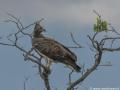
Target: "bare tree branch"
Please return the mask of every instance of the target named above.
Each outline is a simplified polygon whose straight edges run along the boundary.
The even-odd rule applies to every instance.
[[[70,33],[72,40],[75,44],[76,45],[78,46],[74,47],[67,47],[70,48],[82,48],[82,47],[75,39],[72,33]]]
[[[90,74],[95,70],[97,70],[95,69],[99,66],[102,56],[102,52],[100,46],[98,44],[97,49],[98,53],[95,55],[98,57],[96,57],[94,65],[89,69],[87,69],[87,71],[78,79],[70,85],[67,89],[68,90],[72,90],[72,88],[73,88],[77,85],[84,81],[84,79],[86,79],[89,75]]]
[[[96,53],[94,57],[95,57],[95,63],[90,67],[92,68],[87,69],[86,72],[82,73],[82,76],[77,79],[77,80],[72,83],[70,83],[72,84],[68,86],[67,90],[71,90],[75,88],[78,84],[82,83],[92,72],[96,70],[98,66],[112,66],[110,65],[100,65],[102,58],[103,52],[106,51],[112,52],[115,51],[120,51],[120,46],[118,47],[111,48],[113,47],[109,48],[106,46],[109,46],[104,44],[109,41],[111,44],[111,45],[115,45],[112,43],[116,41],[116,40],[120,40],[120,35],[112,26],[112,29],[107,31],[109,32],[113,31],[111,32],[115,33],[116,37],[114,36],[113,38],[112,36],[100,38],[102,39],[98,41],[97,38],[98,34],[101,34],[101,32],[99,32],[93,33],[95,34],[91,37],[88,35],[89,40],[91,41],[92,45],[96,52],[94,53]],[[98,16],[98,17],[102,18],[101,17],[96,11],[94,11]],[[104,33],[106,33],[105,31]]]
[[[30,77],[25,77],[25,79],[23,85],[23,90],[26,90],[26,84]]]
[[[15,47],[16,48],[20,50],[23,54],[25,60],[28,60],[38,65],[41,78],[44,80],[46,89],[48,90],[52,90],[50,88],[49,80],[49,76],[50,72],[46,66],[42,63],[41,64],[42,55],[38,55],[41,57],[39,57],[31,53],[35,50],[33,46],[29,51],[28,51],[22,47],[20,46],[19,41],[20,37],[19,39],[19,34],[23,34],[21,35],[26,36],[26,35],[31,39],[32,39],[32,35],[28,33],[24,32],[24,30],[25,30],[36,23],[37,22],[39,21],[37,21],[25,27],[24,26],[21,22],[20,19],[19,19],[13,15],[8,13],[8,15],[13,19],[9,19],[4,22],[7,22],[14,23],[17,27],[18,30],[14,33],[10,34],[6,37],[9,42],[10,40],[10,43],[8,43],[0,42],[0,45],[7,46]],[[25,86],[25,81],[24,84],[24,90],[26,89]],[[42,20],[39,20],[40,23],[43,19],[40,19]],[[11,39],[12,36],[14,36],[14,40],[13,38]],[[0,39],[2,39],[1,37]]]

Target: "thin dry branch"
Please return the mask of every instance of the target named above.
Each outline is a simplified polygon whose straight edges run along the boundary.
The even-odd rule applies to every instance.
[[[25,79],[23,85],[23,90],[26,90],[26,84],[30,77],[25,77]]]
[[[91,68],[87,69],[85,73],[83,73],[81,77],[80,77],[75,81],[68,86],[67,90],[71,90],[75,88],[78,84],[82,83],[92,72],[96,70],[98,66],[112,66],[110,65],[100,65],[102,58],[103,52],[106,51],[111,52],[116,51],[120,51],[120,46],[113,48],[107,48],[109,47],[105,46],[105,43],[109,41],[110,43],[114,45],[113,43],[113,39],[115,43],[116,40],[120,40],[119,34],[115,29],[111,31],[116,34],[116,37],[111,37],[113,36],[101,38],[102,39],[98,41],[96,38],[100,33],[101,35],[101,32],[98,32],[94,33],[93,37],[90,37],[88,34],[88,37],[92,44],[92,46],[95,50],[95,54],[96,52],[95,57],[95,62]],[[99,17],[101,17],[100,15]],[[110,32],[109,30],[108,32]]]
[[[67,48],[82,48],[82,47],[75,39],[73,35],[73,33],[70,33],[73,43],[77,46],[69,47]]]
[[[49,90],[50,90],[49,78],[48,80],[49,76],[49,74],[50,74],[48,69],[45,65],[41,63],[42,56],[40,54],[39,57],[33,54],[32,55],[32,51],[34,51],[34,47],[32,47],[30,51],[28,51],[22,47],[20,46],[19,41],[20,37],[19,39],[19,34],[23,34],[21,35],[26,36],[26,35],[31,39],[32,39],[32,35],[28,33],[24,32],[24,30],[25,30],[33,25],[37,22],[39,21],[37,21],[25,27],[24,26],[21,22],[20,19],[19,19],[13,15],[8,13],[8,15],[13,19],[9,19],[5,21],[8,22],[12,23],[16,25],[18,30],[14,33],[10,34],[6,37],[7,39],[10,43],[8,43],[0,42],[0,45],[7,46],[15,47],[16,48],[20,50],[21,53],[22,51],[25,60],[28,60],[38,65],[39,68],[41,68],[41,74],[40,75],[43,80],[44,80],[46,89]],[[42,20],[39,20],[40,23],[43,19],[40,19]],[[12,36],[14,36],[14,40],[13,38],[11,39]],[[24,85],[24,90],[25,90],[25,86]],[[0,39],[2,39],[1,37]]]
[[[71,77],[73,73],[73,69],[69,74],[69,81],[68,85],[70,86],[72,83]],[[74,88],[71,89],[74,90]]]
[[[120,51],[120,47],[116,48],[104,48],[101,50],[106,51],[112,52],[116,51]]]
[[[98,57],[96,57],[94,65],[89,69],[87,69],[87,71],[78,79],[70,85],[67,89],[67,90],[71,90],[76,86],[82,82],[95,70],[97,70],[95,69],[99,66],[102,56],[102,52],[99,45],[97,47],[99,48],[97,50],[98,52],[96,56]]]

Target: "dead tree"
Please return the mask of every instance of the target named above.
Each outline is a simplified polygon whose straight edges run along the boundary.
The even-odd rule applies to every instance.
[[[14,47],[20,50],[21,53],[22,51],[24,58],[25,62],[26,61],[28,60],[38,65],[39,73],[40,77],[44,80],[45,86],[47,90],[51,90],[49,82],[49,74],[48,70],[45,66],[45,65],[41,63],[42,57],[41,55],[37,56],[33,53],[32,53],[34,49],[35,48],[31,47],[30,50],[25,50],[27,49],[23,48],[25,46],[21,46],[19,41],[21,37],[26,37],[30,39],[31,41],[32,39],[32,33],[27,33],[24,31],[36,23],[35,21],[34,23],[27,25],[29,26],[24,27],[20,20],[21,19],[19,19],[13,15],[8,13],[8,15],[13,19],[9,19],[4,22],[8,22],[13,23],[17,26],[17,28],[16,32],[12,33],[11,33],[6,37],[9,43],[0,42],[0,45],[8,46],[10,47]],[[42,18],[40,21],[39,19],[39,22],[43,20]],[[25,83],[24,85],[24,90],[25,88]],[[10,38],[13,37],[12,39]]]
[[[101,62],[103,54],[109,52],[120,51],[120,46],[116,47],[114,47],[114,44],[117,43],[116,41],[120,40],[120,33],[115,30],[111,24],[107,24],[109,25],[109,30],[108,28],[107,32],[103,31],[100,31],[94,32],[92,36],[88,35],[87,37],[88,37],[90,41],[92,46],[92,50],[95,52],[94,59],[94,63],[90,68],[86,70],[82,69],[81,74],[77,80],[73,81],[71,81],[71,76],[73,72],[72,71],[69,75],[69,84],[67,90],[75,90],[75,87],[80,85],[91,73],[97,69]],[[31,33],[26,32],[29,27],[34,26],[36,22],[35,22],[24,27],[25,26],[21,23],[20,19],[11,14],[7,14],[12,18],[5,21],[7,22],[14,23],[17,27],[17,28],[16,32],[12,33],[11,33],[6,37],[8,41],[8,43],[2,42],[0,42],[0,46],[1,45],[8,47],[14,47],[20,50],[21,53],[22,51],[24,58],[24,60],[30,61],[38,65],[39,74],[42,79],[43,79],[45,86],[47,90],[52,90],[50,86],[49,77],[50,73],[46,67],[45,64],[42,63],[42,56],[40,55],[36,55],[34,51],[34,46],[33,48],[31,44],[31,48],[28,50],[22,47],[25,45],[21,46],[19,40],[22,37],[27,37],[30,41],[32,38],[32,33],[30,32]],[[77,46],[67,47],[70,48],[81,48],[81,45],[77,42],[76,41],[72,33],[71,34],[72,40],[75,44]],[[113,33],[115,35],[113,36],[104,36],[103,33]],[[98,35],[102,35],[101,39],[97,40]],[[101,20],[101,16],[97,13],[95,12],[98,16]],[[110,46],[106,45],[106,44],[108,41]],[[38,21],[42,21],[44,19],[42,19]],[[24,85],[24,90],[25,90],[25,86]],[[0,38],[1,40],[3,37]],[[107,66],[106,64],[105,66]]]

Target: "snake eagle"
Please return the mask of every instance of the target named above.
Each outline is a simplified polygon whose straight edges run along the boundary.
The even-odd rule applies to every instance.
[[[53,62],[58,63],[56,62],[62,63],[68,66],[72,67],[72,69],[78,72],[80,72],[81,67],[80,67],[76,64],[77,58],[75,54],[71,51],[70,50],[70,49],[66,47],[62,44],[57,41],[55,41],[55,40],[44,36],[42,33],[43,32],[46,30],[37,22],[35,25],[33,33],[32,45],[35,47],[35,50],[45,57],[46,57],[48,58],[49,66],[52,64],[49,62]]]

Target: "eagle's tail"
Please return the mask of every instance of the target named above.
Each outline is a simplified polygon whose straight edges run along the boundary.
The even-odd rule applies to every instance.
[[[77,72],[80,72],[81,71],[81,67],[76,64],[76,60],[77,62],[76,58],[72,58],[68,53],[65,58],[66,58],[65,62],[63,63],[65,63],[69,66],[74,70]]]
[[[69,62],[68,66],[77,72],[80,72],[81,71],[81,67],[79,66],[74,62],[70,63]]]
[[[72,66],[76,72],[80,72],[81,71],[81,67],[76,64],[73,64]]]

